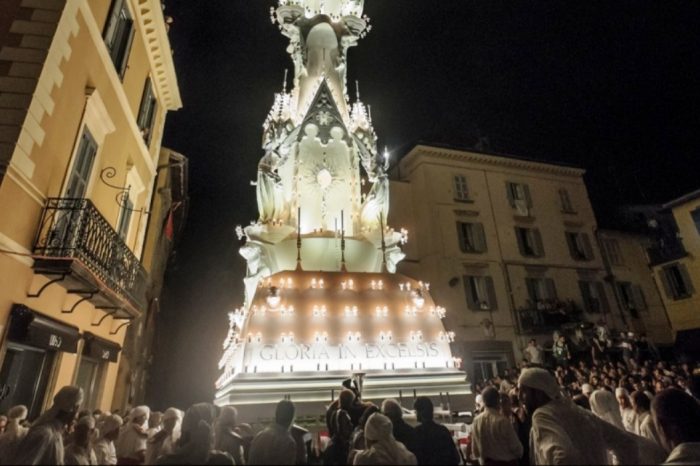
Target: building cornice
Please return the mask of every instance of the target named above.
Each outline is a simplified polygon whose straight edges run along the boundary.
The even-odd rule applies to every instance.
[[[584,169],[542,162],[531,161],[507,156],[486,154],[462,150],[458,150],[419,144],[412,149],[401,161],[402,165],[410,170],[414,165],[418,163],[421,157],[430,157],[449,161],[467,163],[476,163],[507,168],[532,171],[547,174],[580,178],[587,172]]]
[[[168,111],[172,111],[180,109],[182,105],[173,58],[164,18],[161,0],[129,0],[135,17],[139,25],[138,29],[141,34],[147,53],[151,68],[153,70],[152,79],[160,100]]]

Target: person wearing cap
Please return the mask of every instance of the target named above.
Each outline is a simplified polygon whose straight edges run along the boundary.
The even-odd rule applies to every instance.
[[[99,427],[99,436],[97,441],[94,446],[95,456],[96,454],[97,464],[104,465],[117,465],[117,456],[114,442],[118,439],[121,427],[123,422],[120,416],[113,414],[104,414],[100,416]]]
[[[282,400],[276,405],[275,419],[275,423],[256,435],[250,447],[249,458],[248,464],[253,465],[263,465],[267,464],[286,465],[294,465],[296,460],[296,454],[297,446],[295,441],[290,433],[290,429],[294,421],[295,411],[295,406],[290,400]]]
[[[365,427],[365,433],[366,449],[357,453],[354,459],[353,465],[416,465],[417,461],[415,455],[409,451],[401,442],[397,442],[394,437],[392,432],[393,428],[391,420],[381,413],[374,413],[369,418]]]
[[[607,450],[612,450],[621,464],[636,464],[638,459],[638,449],[633,436],[577,406],[563,396],[555,378],[548,371],[538,368],[524,369],[519,379],[520,397],[528,412],[532,414],[532,429],[530,439],[531,464],[608,464]]]
[[[83,389],[73,386],[64,386],[54,396],[52,406],[34,422],[24,438],[19,444],[13,459],[10,464],[30,465],[41,464],[55,464],[60,465],[64,464],[64,450],[63,437],[67,426],[73,422],[83,401]]]
[[[416,457],[419,465],[431,465],[435,464],[450,465],[456,465],[460,463],[460,457],[450,432],[444,425],[439,424],[434,421],[434,407],[430,398],[424,396],[420,396],[415,399],[414,406],[417,420],[420,424],[415,428],[416,432]]]
[[[147,429],[147,423],[150,416],[150,409],[146,406],[138,406],[131,411],[129,415],[130,421],[123,428],[116,446],[118,459],[119,464],[132,465],[139,465],[144,464],[147,447],[148,436]]]
[[[4,432],[0,436],[0,464],[9,464],[11,459],[14,455],[16,447],[26,434],[28,429],[20,424],[27,418],[28,411],[25,405],[18,405],[11,408],[8,412],[8,422]]]
[[[509,418],[505,417],[500,411],[499,392],[493,387],[487,387],[482,393],[485,410],[474,419],[472,426],[472,453],[478,459],[480,464],[517,464],[523,453],[523,447]]]
[[[155,464],[158,459],[163,456],[172,454],[175,450],[175,446],[181,435],[181,428],[182,414],[180,410],[170,407],[163,413],[162,422],[162,429],[151,438],[148,441],[145,464]]]
[[[91,415],[87,415],[80,418],[77,423],[73,432],[72,441],[65,449],[65,454],[64,461],[66,465],[77,465],[86,466],[98,464],[96,457],[90,442],[91,436],[95,429],[95,420]]]

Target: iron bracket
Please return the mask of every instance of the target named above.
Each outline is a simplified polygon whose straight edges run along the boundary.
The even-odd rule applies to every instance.
[[[37,293],[26,293],[27,298],[38,298],[42,295],[46,288],[55,283],[61,282],[65,279],[68,274],[66,273],[55,274],[50,274],[46,273],[45,275],[58,275],[58,278],[53,279],[49,281],[40,288]]]

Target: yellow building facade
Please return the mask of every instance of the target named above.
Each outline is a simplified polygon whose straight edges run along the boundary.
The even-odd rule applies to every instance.
[[[611,285],[616,305],[627,328],[639,334],[644,334],[655,344],[661,346],[673,346],[674,338],[664,301],[648,260],[647,252],[651,246],[651,241],[647,236],[633,233],[606,229],[600,229],[598,233],[599,243],[608,272],[608,280]]]
[[[454,351],[462,356],[467,370],[474,381],[495,375],[522,358],[521,350],[533,336],[543,346],[551,342],[554,329],[566,329],[571,333],[582,323],[604,321],[611,327],[622,327],[610,284],[605,281],[606,272],[595,234],[597,225],[583,178],[584,169],[437,146],[417,145],[399,162],[393,173],[390,222],[409,230],[409,241],[404,250],[408,257],[398,266],[402,273],[429,282],[436,301],[447,308],[447,327],[456,332]]]
[[[678,229],[678,237],[682,245],[682,251],[664,262],[656,261],[653,266],[655,278],[660,289],[668,314],[674,334],[700,328],[700,295],[698,291],[700,284],[700,221],[700,191],[695,191],[664,205],[665,209],[671,210]]]
[[[149,272],[141,262],[166,113],[182,107],[161,2],[157,0],[11,0],[2,4],[0,27],[0,320],[2,327],[0,383],[3,396],[0,411],[15,403],[27,404],[34,418],[64,384],[79,384],[86,392],[86,409],[110,409],[117,375],[117,365],[127,325],[146,311]]]

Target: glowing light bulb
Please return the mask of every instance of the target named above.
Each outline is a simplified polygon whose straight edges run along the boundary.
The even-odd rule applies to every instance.
[[[279,293],[279,289],[277,287],[271,286],[269,289],[268,293],[269,293],[266,299],[266,300],[268,304],[272,309],[277,308],[281,302],[281,298]]]
[[[317,177],[317,182],[320,187],[325,190],[329,187],[333,180],[333,178],[331,174],[328,170],[324,168],[318,172]]]
[[[422,294],[421,290],[417,289],[412,291],[412,299],[417,308],[422,308],[425,303],[425,299]]]

